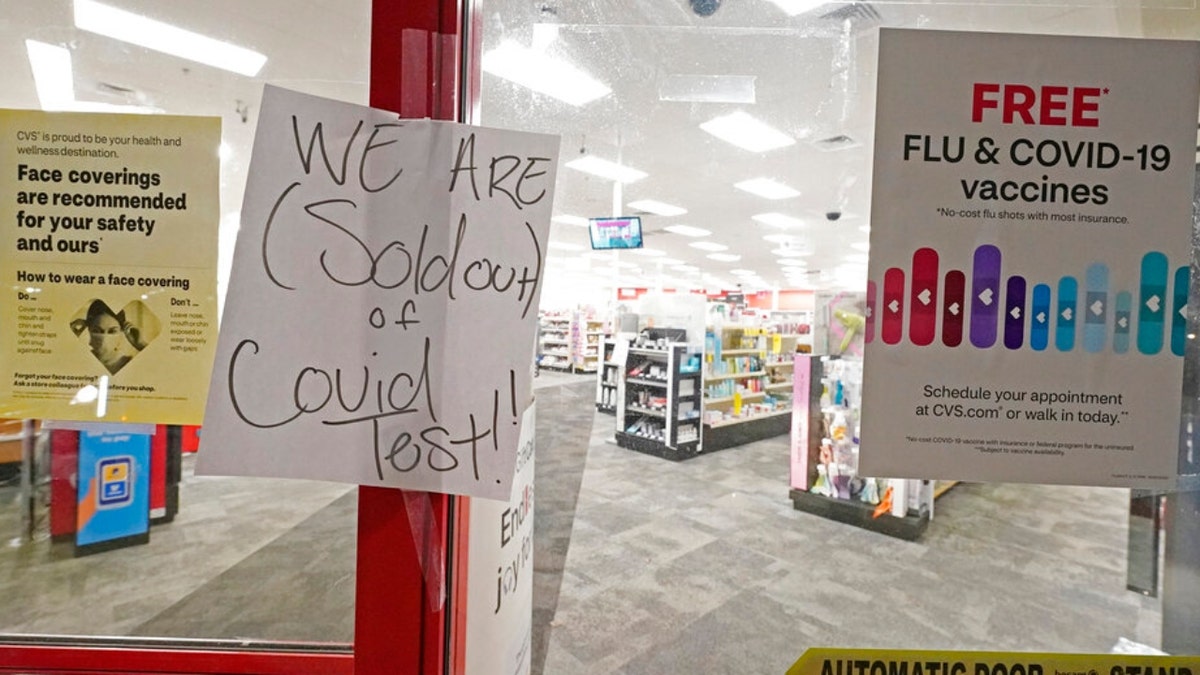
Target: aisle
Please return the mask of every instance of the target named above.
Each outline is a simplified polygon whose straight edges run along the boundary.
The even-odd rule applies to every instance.
[[[807,646],[949,649],[987,649],[1107,652],[1121,636],[1151,645],[1159,643],[1159,602],[1124,590],[1127,490],[1042,486],[961,484],[938,502],[936,517],[922,541],[907,542],[793,510],[787,495],[787,443],[780,437],[675,464],[602,442],[613,418],[598,415],[580,493],[544,673],[558,675],[581,673],[782,673]]]

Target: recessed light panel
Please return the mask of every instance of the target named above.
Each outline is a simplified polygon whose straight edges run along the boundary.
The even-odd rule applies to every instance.
[[[525,87],[575,106],[580,106],[612,93],[610,88],[571,64],[540,51],[527,48],[513,41],[506,41],[483,55],[481,66],[482,70]]]
[[[552,221],[568,225],[582,227],[586,227],[589,225],[589,221],[585,218],[572,215],[562,214],[551,217]]]
[[[662,216],[676,216],[686,214],[687,210],[681,207],[650,199],[646,199],[630,202],[626,205],[631,208]]]
[[[621,183],[630,183],[645,178],[648,174],[642,171],[591,155],[587,155],[566,163],[567,167]]]
[[[789,229],[798,228],[804,225],[804,221],[800,219],[780,213],[765,213],[752,216],[752,219],[766,225],[782,229]]]
[[[799,196],[800,192],[782,183],[766,178],[757,178],[736,183],[734,187],[761,197],[772,200],[786,199]]]
[[[752,152],[763,152],[791,145],[797,142],[793,138],[742,111],[736,112],[715,118],[700,125],[700,128],[722,140]]]
[[[711,103],[739,103],[752,104],[756,102],[755,89],[755,76],[735,75],[668,75],[659,82],[659,99],[665,101]]]
[[[729,247],[725,245],[712,242],[707,242],[704,241],[700,242],[695,242],[688,244],[692,247],[703,250],[712,251],[723,251],[728,249]]]
[[[684,236],[693,237],[702,237],[711,235],[711,231],[701,228],[688,225],[676,224],[663,228],[667,231]]]
[[[150,49],[247,76],[256,76],[268,59],[263,54],[137,14],[89,0],[74,0],[74,23],[77,28]]]

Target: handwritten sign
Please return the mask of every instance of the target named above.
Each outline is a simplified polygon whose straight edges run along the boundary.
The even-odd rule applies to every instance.
[[[258,125],[197,467],[203,473],[303,478],[428,490],[507,500],[510,493],[523,413],[531,401],[531,362],[558,151],[558,137],[481,128],[427,120],[400,120],[392,113],[266,87]]]

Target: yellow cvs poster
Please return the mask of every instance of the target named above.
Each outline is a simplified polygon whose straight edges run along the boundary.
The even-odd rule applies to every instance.
[[[169,424],[200,424],[203,416],[217,329],[216,283],[220,118],[0,110],[0,380],[0,417]]]

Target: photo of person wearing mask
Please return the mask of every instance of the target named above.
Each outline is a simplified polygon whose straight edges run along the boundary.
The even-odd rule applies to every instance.
[[[79,312],[71,323],[71,329],[78,337],[86,333],[87,345],[93,356],[114,376],[159,333],[158,321],[140,301],[131,302],[121,312],[115,312],[101,299],[93,299]]]

